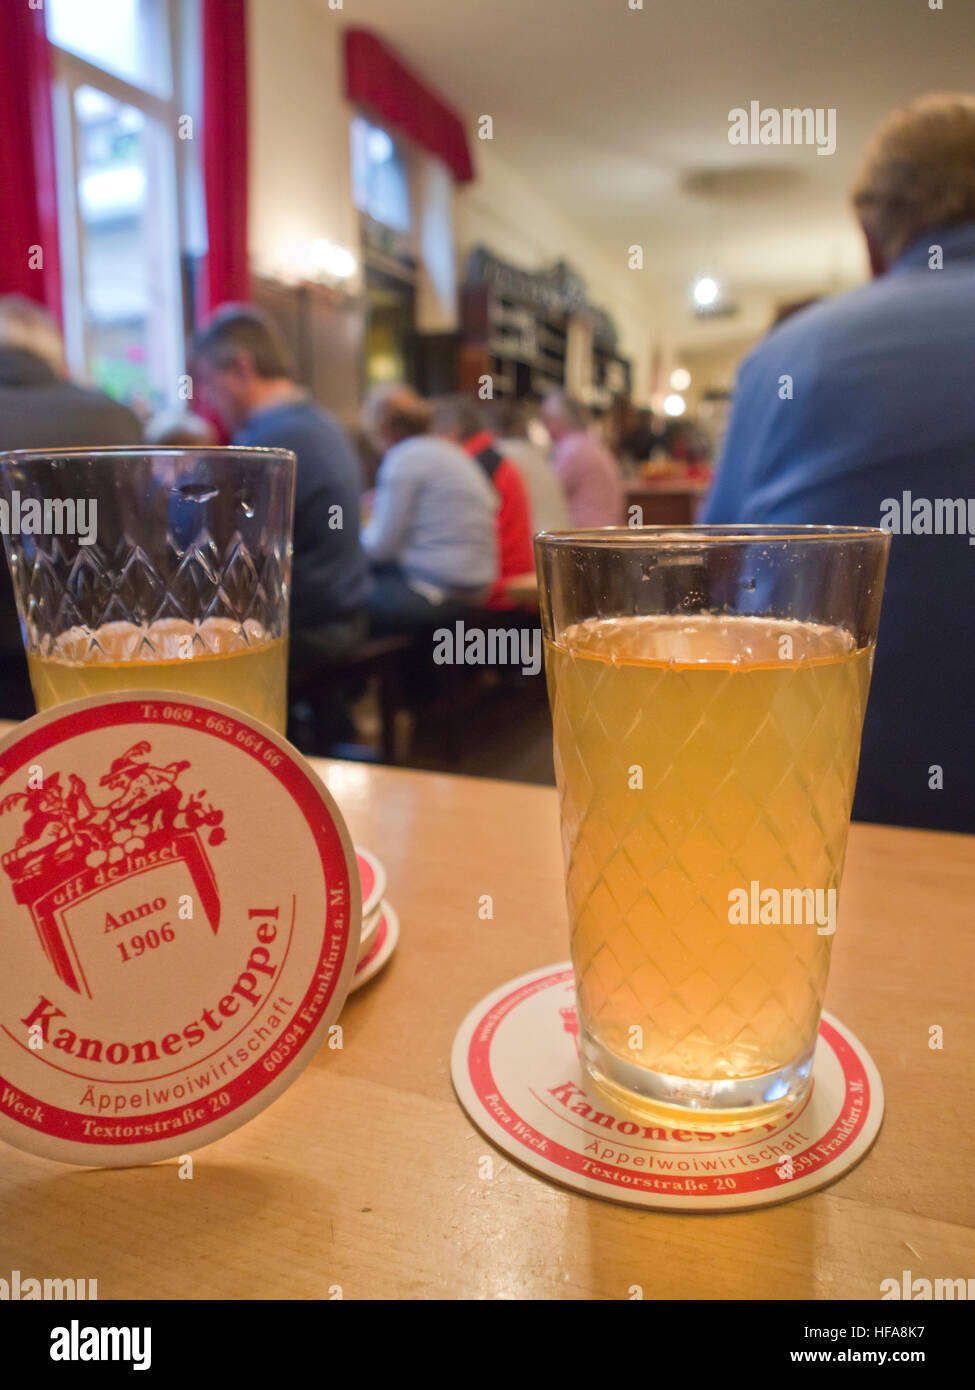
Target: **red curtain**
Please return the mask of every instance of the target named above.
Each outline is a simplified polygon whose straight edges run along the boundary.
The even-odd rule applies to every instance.
[[[443,161],[459,182],[472,181],[474,173],[464,125],[455,112],[449,107],[388,49],[378,37],[365,29],[351,29],[346,32],[346,95],[349,100],[369,107],[388,124],[404,133],[429,152]]]
[[[200,305],[203,317],[227,301],[246,301],[250,294],[247,237],[248,215],[248,122],[246,36],[246,0],[202,0],[203,77],[203,164],[209,248]]]
[[[0,194],[3,203],[0,218],[0,293],[20,293],[45,305],[60,321],[61,317],[61,288],[52,103],[51,63],[43,10],[33,9],[26,3],[0,3]]]

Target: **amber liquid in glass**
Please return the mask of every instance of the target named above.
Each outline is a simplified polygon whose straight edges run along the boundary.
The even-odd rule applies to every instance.
[[[732,890],[821,890],[839,889],[872,661],[872,648],[855,650],[850,634],[837,628],[750,617],[664,616],[591,620],[571,627],[546,649],[580,1025],[595,1079],[631,1088],[637,1072],[704,1083],[758,1079],[769,1076],[768,1100],[773,1104],[782,1069],[808,1074],[826,983],[832,939],[815,921],[794,924],[730,921]]]
[[[129,622],[112,622],[92,631],[76,627],[60,635],[50,655],[29,654],[28,666],[37,708],[40,712],[70,700],[113,692],[152,689],[195,695],[227,703],[284,734],[287,720],[287,638],[268,638],[262,627],[253,620],[241,625],[226,619],[210,618],[198,624],[168,618],[143,627]]]

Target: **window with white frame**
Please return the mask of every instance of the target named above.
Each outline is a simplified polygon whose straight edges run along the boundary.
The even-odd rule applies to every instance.
[[[412,229],[408,166],[403,153],[388,132],[358,114],[352,118],[350,128],[353,199],[357,208],[378,223],[401,233],[409,233]]]
[[[180,191],[186,156],[179,138],[179,23],[185,0],[99,0],[94,6],[73,0],[46,0],[48,37],[54,48],[54,99],[65,333],[69,364],[74,374],[147,413],[175,400],[184,363],[184,328],[180,263]]]

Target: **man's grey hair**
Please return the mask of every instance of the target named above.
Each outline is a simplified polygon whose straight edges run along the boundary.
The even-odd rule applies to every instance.
[[[924,232],[975,220],[975,96],[960,94],[930,94],[889,115],[868,147],[861,172],[852,192],[853,203],[866,233],[889,263]]]
[[[565,392],[561,390],[555,390],[546,395],[543,402],[543,410],[556,416],[571,430],[583,431],[587,428],[588,422],[587,412],[581,404]]]
[[[411,387],[402,383],[376,385],[370,392],[362,408],[361,417],[363,429],[375,441],[380,434],[388,435],[398,442],[406,438],[426,433],[431,423],[432,407]]]
[[[288,348],[276,326],[268,317],[253,305],[229,304],[220,308],[197,334],[192,345],[193,360],[203,358],[218,368],[233,366],[243,351],[250,355],[257,377],[264,379],[295,378],[296,373]]]
[[[463,442],[480,433],[487,427],[485,413],[482,405],[470,395],[459,393],[435,400],[431,429],[437,434],[447,434],[456,433]]]
[[[0,296],[0,347],[13,348],[29,352],[43,361],[60,377],[67,376],[64,342],[59,326],[54,318],[43,306],[21,295],[13,294]]]

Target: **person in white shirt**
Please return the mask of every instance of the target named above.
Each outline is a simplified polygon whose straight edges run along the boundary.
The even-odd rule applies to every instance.
[[[373,586],[368,608],[373,632],[416,630],[450,621],[453,610],[478,606],[486,597],[497,575],[498,559],[495,532],[496,493],[480,466],[453,442],[427,434],[433,409],[408,386],[394,386],[375,389],[364,406],[363,425],[382,459],[377,477],[372,514],[360,537],[373,569]]]
[[[561,481],[550,463],[545,450],[530,440],[527,427],[527,413],[522,403],[515,400],[499,399],[492,403],[489,413],[498,451],[519,469],[528,491],[533,533],[568,529],[571,523],[567,500]]]

